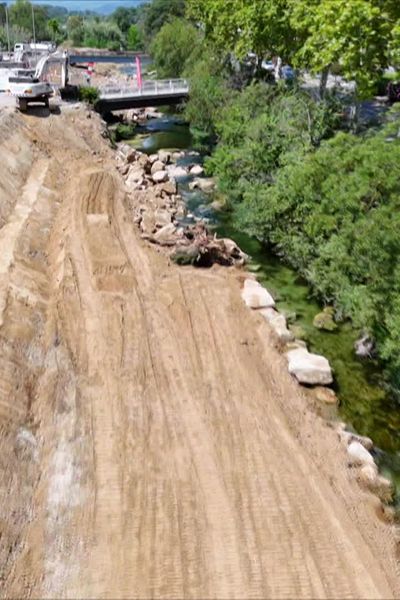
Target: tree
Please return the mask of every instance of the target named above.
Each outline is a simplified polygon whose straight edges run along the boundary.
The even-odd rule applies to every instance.
[[[69,39],[71,40],[73,45],[78,46],[82,45],[84,38],[84,21],[82,16],[78,15],[72,15],[68,18],[67,25],[67,30]]]
[[[99,20],[95,19],[86,20],[84,24],[84,36],[83,41],[84,45],[89,47],[106,48],[113,50],[118,50],[124,45],[125,41],[121,31],[116,23],[103,20]]]
[[[60,30],[59,21],[55,18],[51,18],[47,23],[48,29],[51,31],[52,35],[52,40],[55,41],[56,37],[60,32]]]
[[[138,26],[136,24],[132,24],[129,28],[126,38],[127,44],[127,48],[130,50],[140,50],[142,47],[142,40]]]
[[[3,3],[0,3],[0,27],[4,27],[6,24],[6,9],[7,5],[5,2],[1,2]]]
[[[150,44],[155,35],[159,32],[163,25],[174,18],[182,18],[185,14],[185,0],[154,0],[143,7],[140,19],[144,37],[146,44]]]
[[[155,37],[151,47],[151,50],[158,73],[161,77],[179,77],[183,72],[185,68],[185,64],[196,47],[200,44],[201,38],[199,33],[195,27],[183,19],[174,19],[173,21],[165,23],[158,33]]]
[[[116,23],[123,34],[127,34],[131,26],[136,23],[137,17],[137,12],[136,8],[119,7],[110,15],[110,20]]]
[[[389,62],[389,51],[393,28],[396,23],[393,12],[385,9],[385,2],[379,0],[312,0],[290,0],[290,20],[293,27],[304,41],[296,55],[296,63],[315,72],[327,72],[333,63],[339,64],[344,77],[356,82],[358,98],[369,97],[377,80]]]
[[[33,34],[32,5],[28,0],[16,0],[10,7],[9,12],[10,24],[14,25],[27,31],[32,32],[29,37],[32,38]],[[36,39],[45,39],[47,36],[47,21],[45,9],[39,5],[34,5],[33,8],[35,23]]]
[[[185,107],[185,117],[190,123],[193,130],[212,137],[215,133],[215,123],[218,113],[221,108],[225,104],[232,93],[228,88],[220,58],[213,48],[208,45],[202,44],[191,56],[186,62],[186,66],[184,74],[190,83],[190,95]]]
[[[205,32],[206,38],[211,39],[215,45],[225,52],[231,52],[238,58],[244,58],[249,52],[253,52],[257,55],[259,72],[264,55],[279,55],[288,60],[296,47],[296,38],[287,15],[288,5],[288,0],[232,0],[228,2],[224,0],[188,0],[188,15],[203,25]]]

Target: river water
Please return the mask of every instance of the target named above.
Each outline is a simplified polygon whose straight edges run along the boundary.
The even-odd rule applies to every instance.
[[[359,360],[354,353],[354,344],[360,333],[353,329],[350,322],[341,323],[335,332],[324,332],[315,328],[312,323],[315,315],[321,311],[321,306],[312,295],[307,283],[299,277],[295,271],[282,262],[255,239],[235,229],[229,214],[214,211],[210,205],[214,198],[197,190],[189,191],[189,177],[179,181],[179,190],[187,205],[189,212],[188,221],[200,217],[208,220],[210,227],[214,227],[221,236],[232,238],[251,258],[248,268],[257,272],[257,277],[275,297],[278,309],[290,314],[295,318],[294,324],[305,340],[310,350],[326,356],[334,369],[335,379],[334,386],[340,402],[338,418],[344,421],[358,433],[371,437],[377,447],[375,458],[383,474],[391,478],[397,489],[396,505],[400,509],[400,408],[396,400],[384,390],[382,370],[373,360]],[[175,150],[185,150],[187,154],[178,164],[202,162],[202,158],[188,154],[193,150],[193,142],[189,127],[174,116],[166,116],[149,120],[146,125],[138,127],[136,136],[129,142],[140,150],[150,154],[162,149]]]

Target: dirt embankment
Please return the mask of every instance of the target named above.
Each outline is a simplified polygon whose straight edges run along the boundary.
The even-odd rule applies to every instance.
[[[386,598],[400,596],[393,528],[376,517],[376,498],[359,490],[345,466],[345,453],[335,432],[310,412],[298,386],[291,380],[266,322],[246,309],[240,298],[240,271],[218,267],[208,270],[176,267],[139,238],[111,152],[100,135],[100,123],[82,109],[42,118],[1,114],[0,211],[0,439],[2,597],[151,598],[291,598],[295,597]]]

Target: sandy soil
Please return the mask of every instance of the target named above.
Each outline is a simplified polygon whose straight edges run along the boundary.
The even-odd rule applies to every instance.
[[[0,112],[1,147],[0,178],[0,510],[1,538],[0,556],[2,597],[47,598],[388,598],[400,596],[393,527],[378,518],[377,499],[358,489],[335,431],[310,411],[304,395],[288,374],[267,324],[243,306],[240,296],[241,271],[219,267],[206,271],[175,267],[138,237],[126,204],[122,183],[114,167],[112,154],[100,136],[98,118],[88,118],[82,108],[43,118]]]

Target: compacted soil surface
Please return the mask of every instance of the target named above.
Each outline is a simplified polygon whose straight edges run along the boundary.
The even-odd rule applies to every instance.
[[[113,153],[101,134],[101,121],[84,108],[61,108],[61,114],[34,113],[23,116],[5,108],[0,115],[0,597],[49,598],[388,598],[400,596],[394,527],[380,518],[379,500],[358,488],[336,431],[310,411],[302,391],[289,374],[267,323],[243,304],[240,294],[244,271],[216,266],[207,270],[175,266],[139,235]]]

